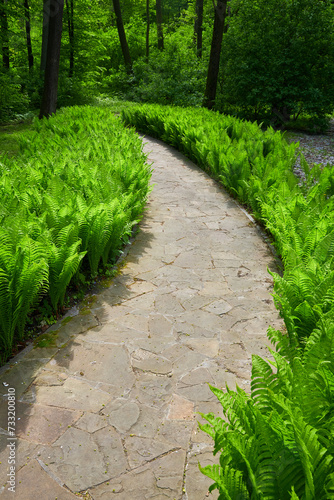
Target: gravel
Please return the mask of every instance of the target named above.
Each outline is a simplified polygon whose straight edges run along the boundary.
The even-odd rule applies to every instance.
[[[299,142],[299,146],[298,150],[302,153],[311,167],[315,164],[319,164],[322,166],[334,166],[334,119],[331,123],[329,131],[326,135],[311,135],[299,132],[297,133],[289,133],[287,138],[288,142]],[[300,158],[298,157],[294,168],[294,172],[301,180],[305,180],[305,176],[300,164]]]

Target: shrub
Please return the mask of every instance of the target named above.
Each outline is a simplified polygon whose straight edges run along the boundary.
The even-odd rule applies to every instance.
[[[128,239],[133,226],[140,219],[149,189],[150,168],[146,165],[141,141],[133,131],[125,130],[119,119],[113,116],[108,109],[74,107],[65,109],[50,119],[35,120],[33,130],[22,136],[20,143],[20,154],[14,158],[2,158],[0,165],[0,196],[2,201],[0,213],[0,301],[1,305],[0,322],[0,360],[5,362],[15,339],[24,339],[24,328],[29,312],[46,292],[55,311],[63,305],[66,289],[72,279],[79,271],[95,277],[99,266],[116,260],[121,248]]]

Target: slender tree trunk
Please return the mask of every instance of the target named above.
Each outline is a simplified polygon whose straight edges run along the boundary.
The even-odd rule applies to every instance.
[[[146,61],[148,65],[149,59],[149,41],[150,23],[150,0],[146,0]]]
[[[65,0],[67,16],[68,25],[69,41],[70,52],[69,59],[69,75],[70,79],[73,75],[74,71],[74,9],[73,0],[70,0],[70,4],[69,6],[68,0]]]
[[[217,0],[217,4],[215,6],[215,11],[213,33],[207,77],[205,94],[204,97],[203,106],[212,109],[214,105],[216,94],[219,70],[220,56],[224,29],[224,25],[226,14],[228,0]]]
[[[9,46],[9,38],[8,21],[7,14],[6,10],[7,0],[0,0],[0,23],[1,33],[0,37],[2,52],[3,67],[7,69],[11,68],[10,67]]]
[[[50,4],[49,25],[49,31],[48,36],[46,64],[44,82],[44,89],[41,106],[39,117],[49,116],[56,112],[58,85],[60,54],[62,27],[63,10],[64,6],[64,0],[53,0]]]
[[[34,61],[32,49],[30,27],[30,17],[29,4],[28,0],[24,0],[25,19],[26,39],[27,44],[28,62],[29,70],[32,70],[34,63]]]
[[[40,69],[41,77],[44,77],[45,70],[46,66],[47,54],[47,50],[49,30],[50,10],[49,5],[50,7],[50,0],[43,0],[43,18],[42,39],[42,43],[41,58]]]
[[[156,17],[157,27],[158,45],[158,49],[163,51],[164,47],[163,29],[162,24],[163,20],[162,15],[162,0],[156,0]]]
[[[116,16],[117,29],[118,31],[120,42],[124,60],[126,70],[128,74],[132,74],[132,62],[128,44],[127,41],[124,28],[119,0],[113,0],[114,11]]]
[[[194,32],[196,42],[197,54],[197,55],[200,59],[202,56],[202,35],[203,27],[202,29],[203,19],[203,0],[196,0],[196,10],[195,25],[194,29],[195,33]]]

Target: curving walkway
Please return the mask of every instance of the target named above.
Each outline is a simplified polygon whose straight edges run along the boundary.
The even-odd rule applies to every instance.
[[[7,430],[7,388],[16,388],[16,493],[9,492],[7,484],[0,494],[0,499],[33,500],[74,500],[80,498],[99,500],[202,500],[219,496],[207,493],[211,481],[198,471],[198,460],[203,466],[213,461],[211,440],[197,429],[198,412],[220,412],[220,406],[206,383],[221,387],[239,385],[249,391],[251,353],[266,354],[266,330],[269,325],[281,326],[270,295],[272,284],[266,268],[275,266],[271,252],[250,220],[228,195],[204,173],[182,155],[159,141],[145,137],[145,149],[154,163],[153,190],[141,228],[125,259],[125,265],[110,286],[95,296],[88,297],[79,310],[73,309],[69,317],[50,328],[38,347],[29,346],[0,377],[1,404],[0,413],[0,485],[6,484],[9,451]]]

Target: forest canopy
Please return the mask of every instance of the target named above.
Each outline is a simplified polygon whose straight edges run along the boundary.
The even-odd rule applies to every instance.
[[[140,102],[200,106],[204,104],[223,112],[279,125],[306,113],[317,118],[319,122],[334,111],[334,4],[329,0],[310,2],[306,0],[199,0],[142,0],[138,2],[131,0],[65,0],[62,21],[62,33],[59,68],[58,107],[89,102],[101,95]],[[0,122],[40,108],[44,84],[46,15],[58,12],[61,0],[44,0],[43,5],[35,0],[0,0],[1,46],[0,93]],[[214,90],[207,96],[209,79],[217,71]],[[127,45],[128,51],[127,59],[124,50]],[[211,59],[214,51],[216,55],[212,63]]]

